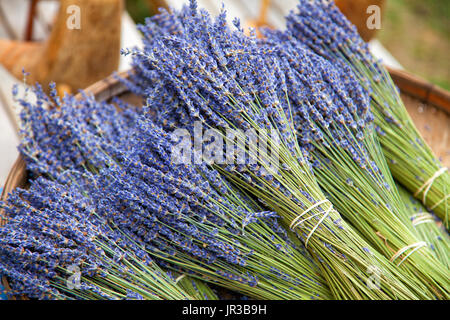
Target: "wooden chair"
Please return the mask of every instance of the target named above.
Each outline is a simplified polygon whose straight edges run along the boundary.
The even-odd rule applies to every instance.
[[[250,27],[255,28],[256,34],[259,38],[260,37],[262,36],[259,30],[259,28],[267,27],[271,28],[272,26],[267,22],[267,18],[268,12],[270,8],[270,4],[271,0],[261,0],[260,3],[261,3],[259,15],[256,19],[250,20],[247,23],[248,27]]]
[[[120,42],[121,18],[124,6],[123,0],[60,0],[60,8],[56,18],[49,38],[44,42],[0,40],[0,63],[13,75],[18,79],[22,79],[22,68],[30,73],[28,79],[29,83],[39,82],[46,88],[51,81],[56,82],[59,87],[64,87],[66,91],[73,91],[84,88],[97,81],[106,77],[118,68],[120,53]],[[67,8],[73,5],[78,6],[80,10],[80,28],[69,28],[67,22],[73,13]]]

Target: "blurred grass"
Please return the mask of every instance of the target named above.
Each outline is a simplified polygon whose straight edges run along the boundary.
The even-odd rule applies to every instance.
[[[450,91],[450,0],[434,0],[430,1],[418,0],[387,0],[383,19],[382,28],[376,36],[381,42],[404,67],[409,71],[423,77],[436,84]]]
[[[154,14],[155,13],[151,12],[146,0],[127,0],[126,3],[126,8],[129,13],[133,19],[136,23],[143,23],[145,22],[145,18]]]

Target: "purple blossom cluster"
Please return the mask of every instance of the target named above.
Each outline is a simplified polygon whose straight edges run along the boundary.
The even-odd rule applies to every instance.
[[[286,29],[291,33],[293,37],[318,54],[340,68],[348,68],[352,65],[355,69],[351,71],[352,77],[357,78],[366,91],[371,94],[376,90],[379,90],[374,87],[382,82],[386,84],[386,88],[391,91],[394,96],[398,96],[398,89],[393,85],[381,64],[370,52],[368,44],[360,37],[355,26],[349,22],[347,18],[341,13],[333,1],[319,0],[310,1],[306,0],[299,0],[296,11],[291,11],[286,18]],[[384,117],[384,120],[399,127],[402,126],[397,117],[391,101],[387,100],[378,100],[383,97],[376,92],[378,102],[375,103],[381,104],[376,110],[376,112],[381,112]],[[362,64],[368,71],[362,71]]]
[[[299,146],[292,121],[287,121],[289,105],[287,94],[286,72],[277,55],[276,48],[264,45],[254,36],[245,36],[237,19],[234,23],[236,28],[232,29],[226,24],[226,14],[224,10],[213,20],[206,11],[196,9],[195,0],[189,6],[185,6],[182,10],[171,13],[165,12],[148,19],[145,26],[141,26],[141,30],[144,34],[144,49],[140,51],[124,50],[123,54],[133,54],[134,73],[129,80],[123,80],[131,90],[147,99],[147,114],[154,114],[154,121],[168,132],[176,128],[183,128],[192,132],[193,121],[199,121],[208,127],[212,127],[223,131],[230,128],[245,131],[250,129],[265,130],[276,130],[282,143],[290,154],[310,170],[303,157],[306,150]],[[305,209],[304,204],[293,196],[291,191],[283,187],[263,165],[261,157],[247,154],[245,165],[229,165],[222,168],[231,174],[238,175],[263,190],[267,184],[280,190],[300,207]],[[313,199],[306,190],[298,190],[312,202]],[[289,165],[281,164],[281,170],[290,170]]]
[[[112,104],[96,103],[93,98],[85,95],[80,101],[68,96],[54,108],[45,108],[45,104],[51,105],[53,98],[45,95],[37,88],[37,104],[22,101],[23,134],[27,136],[20,148],[26,159],[29,169],[55,199],[69,200],[75,207],[60,207],[69,218],[74,210],[84,210],[85,218],[94,227],[98,224],[107,229],[111,228],[136,246],[126,246],[130,250],[155,257],[161,266],[177,271],[206,276],[221,285],[235,286],[234,282],[244,286],[243,292],[258,297],[322,298],[329,292],[318,272],[318,268],[299,241],[288,235],[273,212],[263,210],[247,196],[227,183],[218,172],[205,164],[197,165],[176,165],[170,160],[173,143],[170,135],[152,122],[151,118],[131,108],[125,111]],[[38,198],[42,195],[32,188],[22,193]],[[78,193],[72,190],[70,195],[63,189],[73,184],[77,186]],[[47,219],[35,225],[39,229],[46,228]],[[269,280],[275,287],[260,293],[261,288],[267,288]],[[16,211],[16,203],[12,202],[4,205]],[[68,224],[79,218],[75,211],[75,216],[67,219]],[[278,273],[275,269],[283,269],[283,277]],[[282,252],[283,256],[272,260]],[[54,236],[63,230],[57,229]],[[102,228],[99,234],[106,234]],[[51,158],[45,157],[49,151]]]
[[[126,148],[128,144],[126,139],[129,135],[130,130],[134,127],[141,110],[125,103],[116,98],[111,103],[97,102],[93,96],[82,93],[82,99],[78,100],[73,96],[67,95],[61,100],[57,95],[55,89],[52,85],[50,95],[46,95],[38,83],[33,90],[37,102],[31,102],[21,98],[17,100],[21,106],[21,142],[18,149],[27,162],[27,167],[31,174],[36,177],[42,175],[56,179],[62,177],[61,175],[66,169],[84,170],[88,168],[91,171],[101,169],[108,158],[105,153],[111,145]]]
[[[353,67],[343,59],[335,59],[333,55],[348,48],[341,43],[354,41],[359,47],[346,52],[351,58],[355,53],[361,61],[370,58],[365,46],[349,36],[348,26],[336,8],[325,14],[326,1],[316,1],[321,7],[317,10],[305,0],[300,2],[299,14],[290,14],[287,32],[266,31],[267,39],[259,40],[253,35],[246,37],[237,19],[233,30],[226,25],[224,10],[217,18],[211,18],[207,12],[196,8],[196,1],[192,1],[180,11],[166,12],[148,20],[141,30],[145,35],[144,50],[124,50],[123,54],[132,54],[135,73],[127,83],[131,90],[147,99],[146,117],[155,114],[154,121],[166,131],[181,127],[190,131],[195,120],[222,132],[235,128],[245,131],[252,128],[278,130],[283,154],[278,173],[268,172],[261,157],[253,164],[220,166],[220,170],[231,182],[244,187],[257,196],[257,200],[281,214],[286,223],[290,225],[305,245],[312,239],[315,247],[309,249],[320,263],[333,272],[323,251],[347,261],[347,256],[329,243],[314,238],[315,233],[325,233],[332,238],[341,236],[345,224],[335,224],[341,217],[330,206],[327,212],[311,213],[315,206],[326,202],[321,191],[315,188],[316,180],[336,208],[378,249],[390,258],[390,251],[375,233],[391,234],[399,250],[415,240],[415,234],[400,222],[399,213],[404,207],[397,193],[376,135],[381,129],[374,125],[375,116],[371,109],[371,88],[368,82],[356,77]],[[331,42],[323,45],[329,29],[326,23],[331,23]],[[363,255],[373,251],[363,244]],[[397,226],[404,230],[403,235],[397,235]],[[331,44],[336,46],[336,51],[325,49]],[[381,72],[373,62],[373,72]],[[306,217],[300,220],[299,212],[304,212]],[[273,197],[274,192],[281,199],[277,202]],[[416,265],[410,270],[421,270]],[[395,117],[384,115],[393,121]]]
[[[159,269],[151,257],[139,246],[116,229],[111,228],[105,219],[98,216],[90,199],[83,194],[85,190],[81,189],[87,177],[74,175],[79,184],[63,184],[40,177],[32,181],[29,190],[17,189],[9,195],[7,203],[0,203],[6,216],[6,224],[0,228],[0,273],[7,277],[12,289],[8,294],[12,296],[25,296],[38,299],[113,299],[142,297],[142,293],[155,299],[168,298],[159,287],[168,282],[175,283]],[[136,281],[136,277],[143,273],[158,285],[148,282]],[[114,277],[119,277],[123,280],[122,285],[114,285]],[[71,289],[69,283],[74,276],[78,277],[78,285],[75,280]],[[105,290],[104,284],[108,284],[109,288]],[[74,271],[79,269],[79,276]]]
[[[286,256],[286,261],[281,263],[286,273],[290,275],[289,282],[295,285],[299,284],[298,278],[307,271],[299,264],[290,265],[297,259],[308,265],[308,273],[316,268],[303,247],[289,238],[285,230],[279,225],[274,212],[260,211],[255,207],[247,204],[247,196],[236,190],[224,180],[217,171],[203,164],[195,166],[187,165],[175,165],[170,160],[170,153],[173,146],[169,135],[146,118],[139,121],[132,139],[132,147],[129,153],[116,153],[115,159],[119,165],[101,171],[97,179],[100,188],[89,192],[96,202],[98,214],[113,222],[118,228],[137,241],[144,244],[148,251],[161,253],[161,258],[168,262],[167,266],[172,268],[177,266],[171,262],[181,256],[191,263],[199,264],[220,279],[235,281],[250,287],[259,287],[269,278],[275,283],[280,280],[289,281],[272,272],[272,264],[268,258],[283,252]],[[313,283],[320,286],[320,279],[316,278]],[[294,291],[286,294],[295,296],[299,294]],[[311,286],[311,283],[302,282],[302,286]]]
[[[288,130],[286,122],[279,111],[287,102],[284,96],[274,90],[283,75],[271,48],[260,46],[256,37],[248,37],[239,29],[231,30],[226,23],[226,15],[224,10],[214,20],[206,11],[193,9],[195,5],[191,4],[189,7],[185,6],[181,11],[173,13],[164,12],[153,18],[148,19],[146,26],[141,27],[145,37],[145,47],[143,51],[124,51],[124,54],[134,54],[133,64],[136,71],[128,87],[136,93],[146,97],[149,107],[157,113],[156,122],[168,130],[174,126],[188,128],[193,119],[217,128],[226,129],[231,127],[246,130],[252,128],[246,119],[251,119],[256,122],[259,128],[269,128],[274,122],[281,132]],[[291,147],[295,142],[291,135],[284,135],[285,143]]]
[[[305,47],[288,33],[272,32],[270,36],[268,43],[276,48],[286,76],[286,94],[289,98],[293,122],[297,131],[301,145],[310,151],[314,149],[314,143],[327,146],[331,145],[341,147],[349,153],[354,161],[362,167],[368,166],[369,156],[363,145],[363,141],[368,130],[372,130],[373,115],[370,109],[369,96],[353,78],[349,70],[336,68],[328,61],[318,56]]]
[[[397,201],[389,196],[392,183],[389,172],[385,171],[384,159],[379,157],[381,152],[377,145],[374,117],[370,107],[370,94],[355,77],[350,67],[345,64],[336,65],[317,54],[299,40],[289,28],[286,32],[266,30],[266,40],[260,40],[244,35],[238,21],[235,21],[236,30],[232,30],[225,25],[225,11],[214,20],[204,11],[195,9],[194,1],[190,6],[173,13],[164,12],[148,20],[145,26],[140,26],[145,38],[143,51],[125,51],[134,55],[133,63],[136,72],[128,83],[131,90],[148,98],[148,108],[156,114],[154,121],[169,131],[179,127],[192,130],[192,121],[199,120],[214,128],[225,129],[229,127],[247,130],[253,122],[260,128],[276,128],[287,150],[300,150],[316,171],[320,170],[324,175],[337,174],[337,180],[344,184],[352,178],[348,171],[340,170],[334,161],[333,153],[338,152],[347,155],[345,161],[356,167],[376,191],[385,195],[377,200],[387,208]],[[242,166],[225,166],[226,170],[261,188],[266,185],[257,178],[263,177],[274,187],[282,190],[285,195],[292,199],[292,194],[260,166],[247,164]],[[301,191],[312,202],[307,189]],[[294,199],[299,207],[304,208],[303,203]],[[338,199],[342,194],[337,195],[324,188]]]

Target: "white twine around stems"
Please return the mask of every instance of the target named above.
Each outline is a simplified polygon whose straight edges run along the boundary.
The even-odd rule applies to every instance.
[[[433,216],[428,213],[424,212],[420,212],[412,216],[412,225],[415,226],[425,223],[434,223],[434,221]]]
[[[305,247],[307,247],[309,240],[316,230],[329,215],[333,208],[333,207],[332,203],[327,199],[325,199],[318,202],[306,210],[304,211],[293,220],[290,225],[290,229],[292,230],[299,226],[301,224],[310,219],[319,215],[323,214],[323,216],[313,228],[308,235],[305,242]],[[326,212],[320,212],[302,220],[299,219],[305,216],[305,215],[312,210],[316,208],[322,204],[329,202],[330,206]]]
[[[414,197],[418,197],[416,196],[425,188],[426,188],[423,193],[423,199],[422,203],[425,204],[427,194],[435,180],[441,175],[445,173],[448,169],[447,167],[443,167],[437,171],[414,193]]]
[[[304,221],[299,221],[299,222],[297,221],[307,213],[317,207],[324,203],[329,202],[328,198],[323,200],[318,202],[306,210],[304,211],[294,219],[293,220],[290,225],[290,229],[292,230],[296,227],[301,223]]]
[[[423,247],[427,246],[426,242],[422,241],[404,247],[400,249],[391,257],[390,261],[393,262],[397,259],[405,252],[410,249],[414,249],[404,257],[403,256],[402,260],[396,265],[399,266],[412,254],[416,251]]]
[[[179,276],[175,279],[175,283],[178,284],[179,281],[183,279],[186,275],[187,274],[183,274]]]

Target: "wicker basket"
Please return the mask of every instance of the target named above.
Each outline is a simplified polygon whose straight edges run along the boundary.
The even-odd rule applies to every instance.
[[[423,137],[430,145],[433,149],[436,155],[440,156],[444,165],[450,166],[450,155],[447,154],[450,147],[450,92],[438,88],[423,80],[403,71],[389,69],[389,71],[395,83],[400,89],[402,93],[402,98],[407,108]],[[116,77],[111,76],[103,80],[94,84],[84,91],[93,94],[98,101],[107,101],[114,97],[118,97],[127,102],[137,105],[142,102],[141,99],[130,93],[127,89]],[[27,187],[27,176],[25,160],[19,155],[8,176],[1,196],[1,200],[6,200],[9,193],[18,187]],[[2,282],[7,291],[10,289],[4,276]],[[128,78],[129,72],[124,72],[118,76]],[[0,210],[0,223],[2,223],[1,217],[4,213]],[[432,126],[433,130],[428,129]]]
[[[402,94],[402,99],[417,128],[425,140],[430,146],[436,156],[440,158],[442,164],[450,168],[450,92],[428,82],[428,81],[404,71],[390,68],[387,68],[394,82],[399,88]]]

